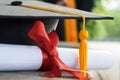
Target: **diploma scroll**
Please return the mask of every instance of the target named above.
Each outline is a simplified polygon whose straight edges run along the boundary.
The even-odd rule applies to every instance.
[[[24,70],[37,70],[41,67],[43,58],[42,56],[42,52],[41,49],[36,46],[17,45],[0,44],[0,71],[7,71]],[[111,56],[110,52],[105,51],[89,50],[88,53],[88,69],[106,69],[111,67],[112,63],[112,54]],[[59,56],[64,63],[70,67],[75,69],[79,69],[79,51],[78,49],[68,48],[62,48],[58,47],[57,49],[59,54]]]

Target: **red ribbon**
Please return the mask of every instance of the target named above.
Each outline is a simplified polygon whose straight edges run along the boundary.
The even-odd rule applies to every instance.
[[[50,77],[61,77],[61,69],[68,72],[77,78],[84,80],[91,80],[91,78],[86,78],[86,77],[83,76],[78,73],[78,72],[82,71],[80,72],[85,72],[89,74],[90,74],[90,75],[92,78],[92,74],[90,72],[86,71],[72,69],[63,63],[61,59],[59,58],[57,49],[56,48],[57,45],[59,41],[58,35],[57,34],[54,30],[52,31],[47,35],[46,31],[45,30],[44,24],[40,21],[37,20],[37,22],[36,20],[32,28],[28,34],[28,35],[32,40],[36,41],[39,45],[39,46],[41,49],[43,53],[44,58],[43,61],[44,62],[41,68],[41,70],[51,69],[51,72],[47,74],[46,74],[43,76]]]

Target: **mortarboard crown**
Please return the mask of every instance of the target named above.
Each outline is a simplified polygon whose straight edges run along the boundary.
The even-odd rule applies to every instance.
[[[34,44],[34,42],[30,40],[27,36],[27,34],[29,30],[32,26],[35,20],[41,20],[45,25],[46,31],[49,33],[52,29],[56,29],[59,19],[73,18],[74,19],[81,19],[81,16],[74,15],[70,14],[66,14],[55,12],[48,11],[44,10],[39,10],[25,7],[19,6],[15,6],[11,5],[11,2],[15,0],[0,0],[0,26],[1,24],[0,30],[0,34],[1,38],[0,39],[0,43],[21,44]],[[52,9],[57,10],[61,10],[65,12],[71,12],[75,14],[83,14],[86,18],[87,19],[113,19],[113,17],[100,15],[91,13],[89,12],[79,10],[75,9],[68,8],[66,7],[60,6],[53,4],[46,3],[34,0],[20,0],[24,3],[23,4],[34,6],[41,6],[43,7]]]

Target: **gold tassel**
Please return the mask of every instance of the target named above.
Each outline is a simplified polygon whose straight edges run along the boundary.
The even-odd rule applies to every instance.
[[[80,70],[85,70],[86,72],[87,68],[87,48],[88,50],[87,45],[88,32],[89,31],[85,30],[85,17],[82,15],[81,14],[83,21],[82,28],[80,32],[79,33],[79,39],[81,40],[80,43],[79,49],[80,63]],[[88,75],[84,72],[81,72],[79,73],[85,77]]]

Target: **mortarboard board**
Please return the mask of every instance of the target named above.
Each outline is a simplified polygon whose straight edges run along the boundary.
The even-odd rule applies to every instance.
[[[34,44],[27,36],[27,34],[29,30],[32,26],[35,20],[41,20],[45,25],[47,33],[48,32],[50,32],[50,30],[55,29],[57,25],[58,21],[58,19],[64,19],[68,18],[81,19],[81,16],[74,15],[70,14],[65,14],[54,12],[44,10],[40,10],[29,8],[24,7],[20,6],[15,6],[11,5],[11,2],[15,0],[0,0],[0,26],[1,24],[0,30],[0,34],[1,38],[0,39],[0,43],[4,43],[21,44]],[[33,0],[20,0],[24,3],[23,4],[34,6],[41,6],[47,8],[49,8],[57,10],[61,10],[67,12],[71,12],[77,14],[83,14],[86,18],[87,19],[112,19],[114,18],[110,16],[106,16],[95,14],[88,12],[75,9],[73,9],[65,7],[47,3]]]

